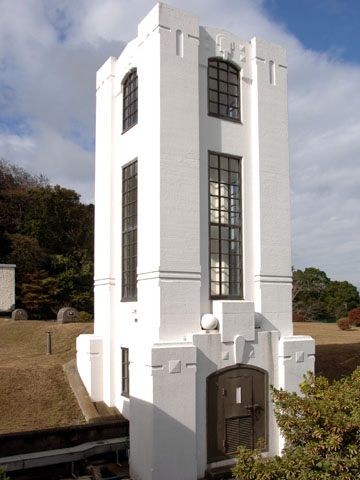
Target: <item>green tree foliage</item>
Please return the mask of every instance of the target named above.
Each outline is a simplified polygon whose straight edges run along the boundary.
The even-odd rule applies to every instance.
[[[358,367],[351,376],[330,384],[325,377],[315,377],[310,373],[301,385],[302,396],[273,388],[273,398],[275,415],[285,441],[285,446],[281,457],[263,458],[260,448],[252,451],[240,446],[236,466],[233,470],[233,474],[236,478],[246,480],[267,480],[290,479],[302,480],[345,479],[354,479],[359,477],[360,462],[360,367]]]
[[[293,270],[293,312],[302,315],[309,321],[331,318],[340,318],[347,314],[348,310],[357,306],[360,302],[359,292],[356,287],[348,282],[333,281],[327,277],[326,273],[316,268],[311,267],[304,270]]]
[[[326,300],[328,311],[336,318],[340,318],[345,315],[346,315],[348,311],[358,306],[360,301],[359,296],[359,292],[355,286],[346,281],[331,281],[326,291]]]
[[[25,280],[21,287],[21,303],[29,312],[29,318],[43,318],[54,317],[58,301],[58,294],[57,283],[55,278],[49,275],[48,271],[40,270],[30,274],[25,275]]]
[[[58,254],[67,254],[73,249],[81,246],[88,249],[92,248],[93,232],[91,228],[88,228],[88,222],[92,220],[92,206],[87,206],[80,203],[79,196],[75,191],[66,189],[57,185],[38,188],[28,189],[27,196],[28,201],[31,206],[21,226],[21,230],[23,234],[37,239],[40,246],[46,249],[50,252],[55,252]]]
[[[11,165],[1,159],[0,164],[0,263],[16,263],[16,306],[25,308],[29,311],[31,318],[54,318],[54,314],[62,307],[70,305],[78,309],[92,314],[93,308],[93,205],[81,204],[79,195],[74,191],[57,186],[50,186],[45,176],[32,176],[22,169]]]

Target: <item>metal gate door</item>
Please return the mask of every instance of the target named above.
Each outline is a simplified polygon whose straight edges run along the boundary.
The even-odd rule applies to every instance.
[[[257,442],[261,436],[266,441],[267,430],[266,426],[267,380],[266,372],[255,367],[237,365],[216,372],[207,378],[207,430],[208,463],[235,456],[239,445],[245,446],[251,449],[257,446]]]

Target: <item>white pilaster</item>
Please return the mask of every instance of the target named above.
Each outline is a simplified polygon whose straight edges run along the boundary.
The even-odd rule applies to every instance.
[[[114,257],[113,234],[114,217],[113,158],[114,137],[113,133],[114,117],[114,107],[113,96],[116,58],[110,57],[97,74],[96,92],[97,106],[96,129],[95,176],[95,250],[94,273],[94,300],[95,322],[95,335],[103,337],[103,399],[108,405],[113,405],[114,401],[112,393],[113,389],[114,363],[113,313],[114,291],[115,280],[114,275]]]
[[[255,310],[265,317],[269,327],[279,329],[282,335],[292,335],[291,281],[290,215],[289,166],[288,143],[287,86],[287,67],[286,50],[281,47],[254,37],[251,41],[252,49],[252,128],[251,132],[253,169],[254,240],[255,248],[254,270]]]

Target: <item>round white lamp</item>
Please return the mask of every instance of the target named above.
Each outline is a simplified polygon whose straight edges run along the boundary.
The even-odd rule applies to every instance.
[[[207,330],[216,330],[218,326],[218,320],[216,316],[208,313],[209,314],[204,314],[201,319],[201,325],[202,329]]]

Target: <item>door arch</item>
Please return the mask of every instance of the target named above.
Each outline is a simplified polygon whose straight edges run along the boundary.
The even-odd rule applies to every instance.
[[[236,456],[238,446],[242,445],[252,449],[256,447],[259,439],[263,438],[267,442],[267,423],[268,377],[267,372],[260,368],[247,365],[237,364],[230,367],[219,370],[207,377],[207,449],[208,463],[230,458]]]

